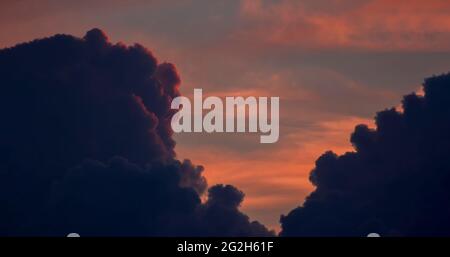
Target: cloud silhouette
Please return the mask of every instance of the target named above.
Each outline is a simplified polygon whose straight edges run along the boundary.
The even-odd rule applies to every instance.
[[[236,236],[246,236],[250,235],[269,236],[274,236],[273,232],[269,232],[262,224],[257,221],[250,222],[249,217],[239,211],[238,208],[244,198],[244,194],[232,185],[216,185],[208,189],[208,201],[200,208],[199,217],[203,225],[202,231],[203,230],[207,231],[206,234],[218,235],[216,231],[221,231],[220,235],[229,237]]]
[[[273,235],[260,223],[252,223],[238,208],[243,196],[235,201],[225,201],[235,189],[231,186],[224,190],[210,189],[210,200],[202,204],[200,198],[207,188],[206,180],[202,175],[203,167],[194,165],[188,160],[176,161],[170,119],[174,113],[170,108],[171,99],[179,95],[180,78],[174,65],[167,63],[159,63],[150,51],[138,44],[131,46],[110,43],[105,33],[98,29],[92,29],[81,39],[68,35],[58,35],[0,50],[0,116],[2,120],[0,128],[0,205],[4,211],[0,214],[0,235],[65,235],[73,231],[84,236],[166,236],[189,235],[217,236],[222,235]],[[217,209],[230,210],[226,219]],[[244,229],[234,231],[237,224]],[[210,217],[206,222],[202,216]],[[217,213],[213,217],[207,213]],[[217,201],[222,204],[210,204]]]
[[[374,231],[384,236],[450,236],[450,165],[448,161],[450,144],[450,73],[426,79],[423,86],[425,95],[421,96],[414,93],[404,97],[402,104],[403,110],[389,109],[379,112],[375,117],[376,129],[371,129],[364,125],[357,125],[351,137],[351,142],[356,150],[339,156],[330,151],[325,153],[316,161],[316,165],[310,175],[310,180],[317,187],[307,198],[303,205],[293,210],[287,215],[281,217],[282,229],[281,236],[364,236]]]

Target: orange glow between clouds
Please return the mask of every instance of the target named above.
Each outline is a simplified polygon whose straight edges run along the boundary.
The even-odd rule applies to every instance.
[[[362,123],[372,124],[371,120],[349,117],[342,120],[322,123],[323,130],[319,132],[310,132],[318,135],[294,134],[285,139],[289,144],[269,152],[260,151],[255,153],[241,154],[211,147],[188,148],[179,143],[176,148],[178,158],[190,158],[193,162],[202,164],[205,168],[205,175],[210,185],[219,183],[235,185],[246,194],[242,209],[253,214],[251,218],[262,221],[273,229],[278,230],[279,226],[275,217],[281,213],[286,214],[292,207],[301,204],[298,199],[303,199],[314,189],[308,179],[310,172],[314,166],[315,160],[328,149],[340,154],[353,149],[349,141],[349,135],[353,130],[355,125]],[[186,133],[178,136],[189,137]],[[312,140],[306,141],[309,136]]]
[[[275,229],[279,230],[278,217],[301,204],[303,200],[313,189],[308,177],[316,159],[328,149],[338,153],[353,150],[348,138],[355,125],[363,123],[373,126],[372,118],[348,114],[354,109],[361,107],[370,108],[372,116],[376,111],[389,106],[372,104],[384,101],[396,105],[400,99],[397,91],[379,85],[368,87],[358,76],[328,67],[319,60],[307,68],[298,52],[326,52],[332,50],[375,52],[421,52],[450,51],[450,2],[445,0],[393,0],[352,1],[350,5],[346,1],[330,0],[265,2],[257,0],[243,0],[230,16],[234,25],[214,34],[208,29],[219,30],[213,25],[222,20],[227,21],[227,17],[215,16],[214,22],[198,14],[201,24],[209,24],[201,30],[202,35],[183,33],[188,19],[175,20],[172,27],[165,28],[164,20],[152,20],[153,16],[163,14],[170,18],[172,14],[163,12],[188,3],[181,1],[171,5],[168,1],[133,1],[129,5],[121,1],[108,2],[106,8],[99,0],[97,4],[54,4],[58,7],[44,1],[32,4],[26,8],[18,1],[6,9],[0,4],[0,47],[11,46],[16,43],[58,33],[66,33],[80,36],[93,27],[99,27],[106,31],[113,41],[122,40],[127,43],[138,42],[147,47],[164,61],[173,62],[178,69],[182,78],[181,91],[191,98],[192,88],[204,88],[204,96],[280,96],[280,142],[273,148],[263,148],[248,146],[244,138],[239,135],[230,139],[200,140],[198,135],[175,135],[177,156],[181,159],[186,158],[196,164],[205,166],[205,174],[210,186],[218,183],[235,185],[247,195],[241,208],[253,218]],[[338,59],[354,66],[360,64],[354,60]],[[408,74],[412,73],[408,68],[400,69],[398,64],[398,69]],[[418,84],[409,86],[413,91]],[[234,148],[247,147],[248,151]],[[303,79],[308,76],[317,80]],[[288,55],[275,56],[281,52]],[[268,69],[264,64],[273,64]],[[155,12],[149,16],[148,10]],[[227,144],[236,146],[230,149]],[[196,30],[194,25],[188,29]],[[289,108],[282,107],[289,103]],[[320,80],[326,83],[316,83]]]

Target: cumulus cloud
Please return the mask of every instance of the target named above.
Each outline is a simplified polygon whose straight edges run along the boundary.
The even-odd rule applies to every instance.
[[[316,160],[316,165],[309,176],[316,189],[307,198],[303,205],[293,210],[287,215],[281,217],[282,228],[281,235],[286,236],[364,236],[374,231],[385,236],[450,236],[450,204],[450,165],[448,161],[448,149],[450,149],[450,137],[448,133],[450,129],[450,73],[426,79],[424,83],[424,97],[414,93],[404,97],[402,104],[403,111],[389,109],[379,112],[375,117],[376,128],[372,129],[365,125],[357,125],[350,138],[355,150],[339,156],[329,150]]]
[[[207,234],[218,235],[216,231],[222,231],[220,234],[224,236],[246,236],[250,235],[269,236],[273,235],[273,232],[269,232],[262,224],[256,221],[250,222],[249,217],[237,210],[244,198],[244,194],[232,185],[215,185],[208,190],[208,201],[204,204],[200,210],[199,215]]]
[[[150,51],[138,44],[131,46],[110,43],[105,33],[98,29],[92,29],[82,39],[67,35],[58,35],[0,50],[0,116],[2,120],[0,131],[0,202],[3,211],[0,215],[0,233],[4,235],[64,235],[70,232],[76,232],[88,236],[165,236],[188,235],[272,235],[264,226],[249,221],[248,217],[238,210],[239,203],[221,200],[219,205],[210,202],[229,197],[228,190],[213,190],[209,201],[202,205],[200,198],[207,188],[206,179],[202,176],[203,167],[194,165],[189,160],[181,161],[176,160],[170,122],[173,112],[170,108],[170,101],[180,94],[178,88],[181,80],[174,65],[167,63],[159,63]],[[231,210],[224,223],[223,216],[219,215],[205,221],[202,217],[221,208]],[[232,231],[236,223],[248,228],[244,231]]]

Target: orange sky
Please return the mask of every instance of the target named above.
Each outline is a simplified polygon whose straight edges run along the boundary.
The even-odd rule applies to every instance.
[[[235,185],[245,192],[247,196],[242,208],[245,212],[254,214],[251,217],[263,221],[272,228],[278,230],[277,218],[281,214],[285,214],[295,206],[300,205],[305,196],[309,194],[313,188],[308,179],[309,173],[314,166],[315,161],[324,151],[332,149],[337,153],[343,153],[352,149],[348,139],[355,125],[361,123],[372,124],[371,120],[351,117],[340,120],[322,123],[320,132],[310,131],[301,131],[297,133],[293,133],[286,137],[281,137],[281,147],[261,146],[262,149],[242,154],[230,149],[219,148],[214,145],[196,148],[186,147],[183,141],[189,141],[191,137],[197,140],[206,140],[214,136],[210,135],[180,134],[176,136],[178,142],[177,153],[180,158],[188,158],[196,163],[200,163],[205,166],[205,174],[210,184],[224,183]],[[229,140],[242,140],[243,135],[226,135],[220,134],[216,136],[230,137]],[[258,136],[251,136],[251,140],[258,143]]]
[[[182,134],[176,135],[178,157],[192,159],[194,163],[205,166],[205,173],[210,185],[221,183],[233,184],[247,194],[242,208],[253,219],[257,219],[277,230],[279,216],[301,204],[305,196],[313,189],[308,180],[309,171],[314,167],[314,162],[326,149],[340,153],[351,150],[349,138],[354,126],[360,123],[370,123],[376,111],[398,105],[403,95],[417,90],[424,77],[450,70],[450,2],[443,0],[422,1],[418,0],[329,0],[273,1],[269,0],[217,1],[192,0],[180,1],[141,0],[121,1],[55,1],[51,0],[33,1],[7,1],[0,1],[0,47],[6,47],[21,42],[60,33],[83,36],[86,31],[94,27],[102,28],[114,42],[140,43],[150,49],[160,61],[169,61],[176,65],[182,79],[181,92],[190,97],[194,88],[202,88],[204,94],[221,96],[232,95],[280,96],[280,141],[272,145],[260,145],[258,135],[228,135]]]

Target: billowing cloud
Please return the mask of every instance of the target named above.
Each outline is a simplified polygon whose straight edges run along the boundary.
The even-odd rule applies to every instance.
[[[228,235],[233,236],[272,235],[263,225],[253,222],[238,209],[243,196],[235,201],[225,200],[239,191],[231,186],[210,188],[210,199],[204,204],[200,203],[202,195],[207,189],[206,179],[202,175],[203,167],[194,165],[188,160],[176,161],[170,121],[174,111],[170,109],[170,101],[179,94],[180,78],[173,64],[158,62],[151,52],[139,44],[131,46],[110,43],[106,35],[100,29],[93,29],[82,38],[65,35],[58,35],[0,50],[0,116],[2,120],[0,131],[0,202],[3,211],[0,215],[0,233],[4,235],[64,235],[73,231],[86,236],[157,236],[196,235],[211,236]],[[229,210],[225,219],[221,214],[223,209]]]
[[[357,125],[350,139],[356,151],[338,155],[330,151],[325,153],[316,161],[316,165],[310,175],[310,180],[317,187],[306,199],[305,203],[281,218],[283,236],[364,236],[374,231],[385,236],[448,236],[450,232],[450,209],[448,204],[450,192],[450,166],[448,160],[448,150],[450,146],[450,137],[448,133],[450,126],[450,73],[425,79],[423,97],[414,93],[404,97],[402,104],[402,112],[395,109],[388,109],[378,113],[375,119],[376,128],[372,129],[365,125]]]
[[[254,235],[267,236],[271,235],[263,225],[256,221],[249,222],[249,217],[237,210],[244,198],[244,193],[230,185],[217,185],[210,188],[208,194],[208,200],[202,207],[200,211],[200,218],[204,225],[204,229],[207,230],[206,234],[230,236],[241,236]],[[220,234],[216,232],[220,230]]]

